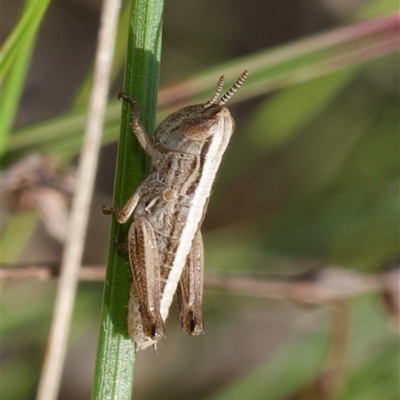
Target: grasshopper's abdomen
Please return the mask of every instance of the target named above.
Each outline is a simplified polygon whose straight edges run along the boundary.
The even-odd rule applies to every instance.
[[[199,227],[200,221],[188,221],[190,210],[192,206],[192,201],[199,186],[202,170],[202,159],[200,155],[192,155],[170,152],[165,154],[158,169],[151,174],[146,180],[149,187],[154,188],[149,195],[143,197],[135,212],[135,218],[145,216],[152,226],[156,237],[160,260],[161,284],[162,292],[172,269],[177,251],[182,240],[182,234],[188,223],[193,225],[190,233],[191,239],[185,236],[185,240],[192,240]],[[205,210],[199,210],[203,215]]]

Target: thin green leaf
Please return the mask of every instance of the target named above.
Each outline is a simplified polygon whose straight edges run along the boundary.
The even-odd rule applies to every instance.
[[[14,121],[24,84],[27,71],[33,48],[33,43],[27,41],[22,44],[20,48],[19,56],[12,69],[7,80],[4,84],[3,92],[0,101],[0,106],[2,118],[0,124],[1,139],[2,146],[0,146],[0,153],[3,154],[6,148],[12,125]]]
[[[25,41],[33,40],[42,19],[49,5],[50,0],[30,1],[18,24],[4,43],[1,50],[0,65],[0,70],[2,71],[1,82],[2,84],[8,73],[12,67],[15,60],[18,57],[21,46],[24,46]]]
[[[96,369],[95,382],[92,399],[104,399],[109,398],[130,399],[132,390],[135,355],[134,347],[127,333],[127,308],[129,289],[131,281],[127,256],[119,251],[111,239],[105,289]],[[155,121],[161,47],[163,1],[157,0],[133,0],[132,4],[124,87],[124,91],[135,96],[141,104],[142,116],[142,123],[148,132],[153,132]],[[114,195],[114,205],[121,206],[129,198],[143,177],[145,166],[145,157],[138,143],[134,139],[131,129],[131,109],[124,103],[119,145]],[[117,237],[121,242],[126,240],[129,224],[122,226],[113,221],[111,237]]]
[[[26,3],[26,8],[17,27],[13,31],[3,46],[0,57],[0,78],[3,85],[3,92],[0,98],[0,108],[2,117],[0,123],[0,140],[2,145],[0,147],[0,154],[4,153],[7,147],[7,144],[19,103],[27,72],[37,33],[40,23],[49,4],[49,0],[33,1],[31,0]]]

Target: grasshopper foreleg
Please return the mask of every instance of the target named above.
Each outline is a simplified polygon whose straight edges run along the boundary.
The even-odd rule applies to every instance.
[[[132,119],[132,130],[137,138],[140,144],[146,153],[153,159],[157,156],[157,152],[154,148],[147,134],[146,133],[145,129],[140,120],[141,111],[140,110],[140,105],[138,101],[132,96],[125,93],[121,90],[118,94],[118,99],[123,99],[129,102],[133,108]]]

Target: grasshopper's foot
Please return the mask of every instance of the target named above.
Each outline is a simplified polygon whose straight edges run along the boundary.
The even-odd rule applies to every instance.
[[[119,208],[117,207],[111,207],[107,205],[103,205],[102,207],[102,211],[103,215],[117,215],[119,211]]]
[[[140,115],[141,113],[140,109],[140,105],[138,101],[132,96],[128,94],[127,94],[121,89],[118,94],[117,97],[120,101],[122,99],[127,101],[132,105],[134,118],[138,120],[140,119]]]

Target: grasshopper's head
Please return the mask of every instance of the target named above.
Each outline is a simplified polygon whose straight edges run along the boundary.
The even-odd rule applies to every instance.
[[[206,103],[185,107],[173,113],[162,122],[158,127],[154,136],[154,144],[160,152],[167,152],[174,151],[192,154],[199,154],[205,141],[216,134],[220,134],[230,137],[234,129],[234,121],[228,109],[223,106],[233,95],[249,75],[246,69],[232,87],[217,101],[225,81],[225,76],[221,76],[214,94],[210,100]]]

